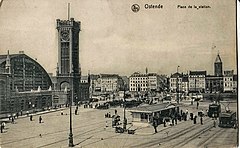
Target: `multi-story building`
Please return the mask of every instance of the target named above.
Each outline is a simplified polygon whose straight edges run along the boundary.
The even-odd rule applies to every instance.
[[[223,78],[222,76],[208,75],[206,77],[206,88],[205,92],[210,93],[218,92],[222,92],[223,90]]]
[[[188,79],[189,83],[189,91],[192,92],[205,92],[206,86],[206,73],[207,75],[206,71],[190,71]]]
[[[181,88],[180,86],[180,91],[186,93],[184,94],[188,94],[189,90],[189,86],[188,75],[183,75],[182,79]]]
[[[119,90],[123,90],[124,84],[123,80],[119,75],[115,74],[100,74],[99,81],[97,82],[100,82],[101,90],[101,92],[118,92]]]
[[[206,89],[205,91],[210,93],[215,92],[223,92],[224,90],[224,86],[223,82],[224,83],[222,71],[222,61],[220,56],[218,52],[218,56],[217,54],[214,64],[214,75],[207,75],[206,78]]]
[[[180,91],[187,92],[185,93],[192,92],[205,92],[209,93],[220,92],[236,92],[237,90],[237,75],[234,75],[234,71],[224,71],[224,74],[222,74],[222,61],[220,55],[218,54],[215,60],[214,65],[214,75],[207,75],[207,71],[190,71],[189,75],[185,75],[178,73],[176,73],[170,76],[169,81],[169,85],[170,91],[174,92],[178,89]]]
[[[148,75],[146,74],[142,74],[138,72],[136,72],[132,74],[129,78],[129,90],[133,92],[143,92],[148,91]]]
[[[237,92],[238,90],[238,75],[233,75],[233,92]]]
[[[183,74],[181,74],[177,72],[171,75],[169,80],[170,82],[169,81],[170,86],[169,87],[171,92],[175,92],[180,91],[181,87],[182,89],[181,85],[182,87]]]
[[[169,88],[168,84],[168,80],[167,75],[160,75],[159,78],[159,90],[160,92],[165,91]]]
[[[118,92],[119,90],[123,90],[123,86],[124,84],[123,80],[119,75],[113,74],[100,74],[101,86],[101,91],[104,92]]]
[[[146,70],[146,74],[142,74],[138,72],[133,73],[129,78],[129,91],[136,92],[144,92],[148,91],[155,92],[163,91],[167,86],[167,77],[162,75],[161,76],[155,73],[147,73],[147,68]]]
[[[129,78],[126,76],[121,76],[122,80],[123,79],[124,84],[124,88],[127,92],[129,89]]]
[[[233,87],[233,81],[234,71],[232,70],[227,70],[229,71],[224,71],[223,82],[223,91],[226,92],[233,92],[234,88],[233,90],[234,85]]]
[[[148,79],[148,89],[151,91],[159,91],[160,87],[160,76],[155,73],[149,73],[148,75],[147,73]]]
[[[80,91],[80,100],[85,102],[88,101],[89,101],[90,97],[90,75],[88,76],[81,76]]]
[[[98,75],[91,74],[90,77],[90,91],[89,89],[90,93],[90,97],[94,96],[92,95],[96,95],[100,93],[101,93],[101,83],[99,78],[101,77]]]

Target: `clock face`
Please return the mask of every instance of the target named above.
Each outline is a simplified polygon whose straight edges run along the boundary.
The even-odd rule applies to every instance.
[[[61,40],[64,41],[69,41],[69,31],[61,31]]]

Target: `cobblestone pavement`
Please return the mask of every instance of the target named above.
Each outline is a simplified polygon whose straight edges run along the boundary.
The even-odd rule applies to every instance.
[[[100,110],[89,108],[84,108],[80,107],[80,111],[78,115],[73,115],[73,135],[75,147],[104,148],[143,147],[212,147],[234,147],[237,143],[237,129],[219,128],[220,127],[213,128],[213,120],[208,117],[204,117],[203,124],[202,126],[198,118],[197,123],[195,126],[191,120],[178,122],[178,125],[163,127],[163,125],[158,125],[158,133],[155,134],[152,126],[144,124],[134,125],[131,124],[131,114],[126,110],[128,122],[127,128],[133,129],[137,130],[134,135],[123,133],[115,133],[115,129],[111,127],[111,118],[105,118],[104,115],[108,112],[114,115],[114,110],[116,109],[122,120],[123,112],[123,108],[115,108],[104,110]],[[63,110],[64,115],[61,115],[61,111],[52,112],[44,114],[38,114],[33,116],[33,121],[29,121],[29,117],[17,119],[15,124],[8,123],[5,130],[0,136],[0,144],[2,148],[17,148],[21,147],[28,148],[44,148],[57,147],[61,148],[68,147],[69,121],[69,109]],[[190,106],[190,102],[184,102],[180,108],[184,111],[187,109],[195,114],[201,110],[206,110],[208,106],[208,102],[201,102],[198,111],[196,108],[196,104]],[[230,109],[236,110],[236,103],[230,103]],[[43,117],[43,123],[39,123],[39,116]],[[74,112],[75,107],[73,107]]]

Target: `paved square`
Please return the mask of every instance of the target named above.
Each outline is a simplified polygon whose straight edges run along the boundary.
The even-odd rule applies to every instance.
[[[206,147],[204,146],[212,147],[232,147],[237,145],[237,129],[229,128],[213,128],[213,120],[208,117],[204,117],[204,123],[202,126],[198,120],[195,126],[191,120],[185,121],[179,121],[177,125],[164,127],[161,125],[158,126],[158,133],[154,134],[154,130],[152,126],[145,126],[141,124],[131,126],[131,114],[126,110],[128,122],[127,128],[136,129],[135,135],[124,133],[115,133],[115,129],[111,127],[111,118],[105,118],[105,113],[110,112],[113,116],[115,109],[117,110],[122,120],[123,114],[123,108],[115,108],[103,110],[84,108],[80,107],[80,111],[78,115],[73,115],[73,134],[75,147],[90,147],[88,148],[97,147],[102,148],[141,147]],[[12,147],[17,148],[21,147],[28,148],[63,147],[68,147],[69,121],[69,108],[63,110],[64,115],[61,115],[60,111],[53,112],[41,115],[43,119],[43,123],[38,123],[39,115],[33,115],[33,121],[29,121],[29,117],[17,119],[15,124],[8,123],[5,132],[1,134],[1,148],[7,148]],[[187,109],[191,112],[198,113],[195,104],[191,107],[190,103],[187,103],[179,109]],[[208,103],[201,103],[200,104],[199,110],[203,109],[206,110]],[[236,110],[236,102],[229,107],[232,109]],[[106,129],[106,121],[108,126]],[[73,112],[75,108],[73,107]]]

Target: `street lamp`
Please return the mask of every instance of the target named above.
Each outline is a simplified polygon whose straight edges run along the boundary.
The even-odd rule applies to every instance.
[[[72,81],[70,80],[72,82],[71,90],[68,92],[71,92],[71,95],[69,103],[70,111],[70,126],[69,141],[69,147],[73,147],[74,146],[73,141],[72,126],[72,107],[73,93],[74,93],[73,88],[73,79],[72,77]],[[69,79],[71,78],[72,74],[71,72],[70,75]]]
[[[33,103],[32,105],[33,113],[35,113],[35,107],[34,109],[35,105]]]
[[[177,66],[177,73],[176,86],[177,100],[178,105],[179,103],[179,90],[178,77],[179,77],[178,74],[178,68],[181,66]]]
[[[124,102],[123,106],[124,104],[124,109],[123,122],[123,127],[124,131],[126,131],[126,127],[127,123],[126,114],[125,109],[126,111],[126,102],[125,97],[126,85],[124,85],[124,93],[123,96]]]

